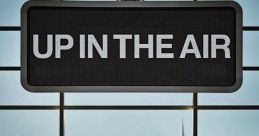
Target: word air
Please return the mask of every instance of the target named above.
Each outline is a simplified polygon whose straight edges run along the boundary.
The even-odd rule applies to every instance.
[[[179,56],[175,56],[174,52],[168,52],[162,51],[167,49],[174,48],[174,46],[181,46],[179,45],[174,45],[173,42],[169,43],[168,44],[168,40],[173,41],[173,34],[158,34],[154,35],[150,33],[147,38],[148,39],[146,43],[140,42],[140,34],[115,34],[111,36],[106,34],[102,34],[102,38],[98,39],[92,34],[84,35],[86,34],[79,34],[79,45],[74,45],[74,40],[72,36],[67,34],[55,34],[57,35],[49,34],[45,35],[47,40],[47,45],[39,45],[39,36],[43,35],[33,34],[33,52],[36,57],[42,59],[46,59],[52,56],[56,58],[62,58],[62,56],[72,48],[79,48],[78,58],[92,58],[97,55],[93,55],[97,52],[100,58],[109,58],[108,46],[112,46],[112,48],[118,48],[119,53],[118,58],[127,58],[127,53],[133,53],[134,58],[143,58],[141,57],[150,58],[184,58],[191,53],[195,58],[216,58],[218,51],[224,52],[224,58],[231,58],[230,53],[229,44],[230,46],[230,39],[228,35],[222,34],[211,34],[213,35],[204,34],[202,38],[203,40],[203,45],[198,46],[194,34],[188,34],[183,42],[182,49]],[[134,52],[127,52],[127,41],[133,40],[130,42],[134,43]],[[108,45],[108,40],[117,40],[118,45]],[[40,46],[47,47],[45,51],[43,52],[39,50]],[[140,50],[145,50],[149,53],[145,54],[141,54]],[[223,42],[217,42],[218,40]],[[197,48],[199,47],[202,48],[202,49]],[[60,42],[65,41],[67,42]],[[153,39],[156,38],[156,40]]]

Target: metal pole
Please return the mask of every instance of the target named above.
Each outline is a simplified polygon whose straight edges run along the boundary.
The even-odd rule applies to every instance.
[[[197,109],[198,105],[197,107],[198,99],[197,93],[193,93],[193,136],[198,136],[198,107]]]
[[[61,136],[65,136],[64,125],[64,93],[60,93],[60,117],[59,122],[60,120],[59,124],[60,126],[59,129],[60,127],[59,135]]]

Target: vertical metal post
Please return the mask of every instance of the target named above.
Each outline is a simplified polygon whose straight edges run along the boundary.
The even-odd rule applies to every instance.
[[[65,136],[64,120],[64,94],[62,91],[60,94],[60,117],[59,122],[60,120],[59,124],[60,128],[59,135],[61,136]],[[61,1],[65,1],[63,0],[58,0]]]
[[[198,109],[197,108],[198,98],[197,94],[198,95],[197,93],[193,93],[193,136],[198,136]]]
[[[60,93],[60,110],[59,108],[60,112],[59,127],[60,125],[59,130],[60,128],[59,135],[61,136],[65,136],[64,125],[64,93]]]
[[[198,94],[197,93],[193,93],[193,136],[198,136],[198,105],[197,107],[198,103]],[[192,0],[197,2],[199,0]]]
[[[198,94],[197,93],[193,93],[193,136],[198,136],[198,113],[197,106],[198,104],[197,105],[198,101],[197,103],[198,99]],[[192,0],[197,2],[199,0]]]

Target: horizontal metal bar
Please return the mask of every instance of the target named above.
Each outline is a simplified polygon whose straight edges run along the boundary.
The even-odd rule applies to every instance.
[[[171,106],[161,105],[143,106],[137,105],[123,106],[125,105],[121,106],[110,106],[106,105],[108,106],[64,106],[64,109],[67,110],[187,110],[192,109],[192,106]]]
[[[259,31],[259,26],[243,26],[243,31]]]
[[[21,27],[19,26],[0,26],[0,31],[20,31],[21,29]]]
[[[246,71],[255,70],[259,70],[259,67],[243,67],[243,70],[248,70]]]
[[[3,105],[5,106],[0,106],[0,110],[55,110],[62,109],[62,108],[66,110],[187,110],[192,109],[192,106],[175,106],[157,105],[150,106],[148,105],[143,106],[139,105],[125,105],[119,106],[107,105],[99,105],[93,106],[95,105],[83,106],[45,106],[31,106],[25,105],[27,106],[21,105],[22,106],[16,105]]]
[[[211,105],[209,106],[198,106],[198,109],[201,110],[259,110],[259,105],[236,105],[238,106],[234,105]]]
[[[95,105],[97,106],[91,105],[87,105],[81,106],[71,105],[69,106],[63,106],[64,110],[192,110],[194,106],[182,105],[177,106],[165,105],[121,105],[115,106],[117,105]],[[205,105],[198,105],[197,108],[199,110],[259,110],[259,105]],[[42,106],[14,105],[3,105],[5,106],[0,106],[0,110],[58,110],[63,108],[60,106],[45,106],[47,105]]]
[[[19,67],[0,67],[0,70],[13,71],[21,70],[21,68]]]
[[[22,69],[19,67],[0,67],[0,72],[1,70],[4,71],[18,71]],[[253,70],[257,71],[255,70],[259,70],[259,67],[255,67],[253,66],[249,67],[245,66],[244,68],[243,66],[243,70],[248,71]]]
[[[27,106],[23,105],[3,105],[5,106],[0,106],[0,110],[58,110],[61,108],[58,106],[31,106],[25,105]]]
[[[21,27],[19,26],[0,26],[0,31],[20,31],[21,29]],[[246,31],[259,31],[259,26],[243,26],[243,30]]]

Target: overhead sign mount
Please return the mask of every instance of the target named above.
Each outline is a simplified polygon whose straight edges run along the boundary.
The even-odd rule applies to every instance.
[[[89,92],[232,92],[236,90],[241,86],[242,80],[242,11],[239,5],[234,2],[80,2],[28,1],[22,8],[22,67],[21,80],[22,84],[27,90],[35,92],[52,92],[63,91],[76,92],[80,91]]]

